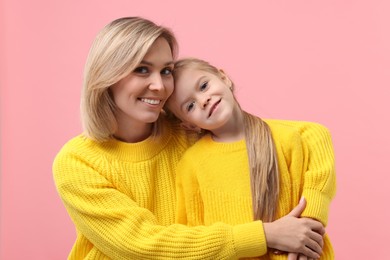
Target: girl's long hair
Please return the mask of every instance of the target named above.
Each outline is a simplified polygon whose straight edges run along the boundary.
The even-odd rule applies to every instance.
[[[269,126],[260,118],[243,111],[240,106],[243,115],[244,121],[245,136],[250,172],[250,180],[254,218],[254,220],[261,220],[265,222],[272,222],[276,217],[276,211],[278,203],[279,191],[279,177],[277,156],[275,146]],[[174,74],[175,82],[180,76],[180,71],[189,68],[197,69],[208,72],[221,77],[221,74],[219,70],[205,61],[193,58],[189,58],[178,60],[175,64]],[[232,83],[231,89],[234,90],[234,84]]]
[[[250,172],[250,177],[254,218],[256,220],[260,219],[266,222],[272,222],[276,217],[276,210],[278,202],[279,188],[279,176],[276,151],[269,126],[260,118],[243,111],[245,132],[245,136]]]

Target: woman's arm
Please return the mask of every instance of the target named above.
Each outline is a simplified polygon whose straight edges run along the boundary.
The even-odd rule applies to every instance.
[[[264,253],[261,246],[263,237],[262,230],[262,223],[258,221],[233,227],[225,224],[220,223],[207,227],[203,226],[189,227],[179,224],[164,226],[159,224],[154,214],[146,208],[141,207],[132,198],[116,189],[112,183],[99,173],[97,169],[78,155],[66,151],[58,155],[53,165],[54,177],[57,189],[64,204],[78,231],[82,233],[100,252],[113,259],[222,259],[231,259],[257,256]]]

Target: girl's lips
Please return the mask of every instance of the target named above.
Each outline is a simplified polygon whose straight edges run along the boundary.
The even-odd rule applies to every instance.
[[[220,100],[213,104],[213,105],[210,110],[208,117],[210,117],[213,113],[221,101],[221,98]]]

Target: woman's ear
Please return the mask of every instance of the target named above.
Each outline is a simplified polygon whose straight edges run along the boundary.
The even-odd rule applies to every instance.
[[[201,128],[198,127],[188,122],[181,122],[180,125],[183,129],[190,131],[197,132],[195,133],[199,133],[201,132]]]
[[[220,76],[221,78],[225,83],[226,84],[228,85],[231,90],[233,85],[233,84],[229,77],[226,74],[222,69],[219,69]]]

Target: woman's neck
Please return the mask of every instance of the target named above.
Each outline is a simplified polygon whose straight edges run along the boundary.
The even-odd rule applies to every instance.
[[[217,142],[233,142],[238,141],[244,139],[245,135],[244,123],[244,119],[242,111],[238,106],[233,112],[233,114],[230,120],[222,127],[218,129],[211,131],[213,140]]]
[[[130,124],[119,124],[118,126],[118,130],[115,132],[114,137],[119,140],[123,142],[131,143],[135,143],[140,142],[146,139],[151,135],[153,127],[153,123],[144,124],[146,123],[138,124],[132,123]]]

